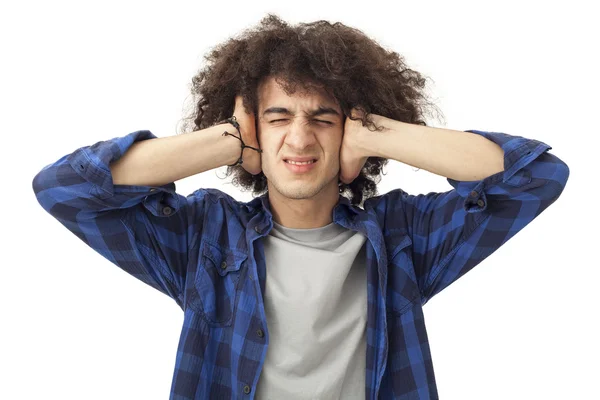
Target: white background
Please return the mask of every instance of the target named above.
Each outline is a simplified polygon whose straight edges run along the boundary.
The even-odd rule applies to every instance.
[[[201,68],[204,54],[216,44],[252,26],[271,11],[291,23],[325,19],[355,27],[406,58],[409,66],[431,78],[430,94],[445,116],[445,127],[459,130],[476,129],[502,132],[538,139],[554,147],[551,151],[570,166],[570,178],[561,197],[528,226],[477,267],[434,298],[424,308],[440,398],[444,400],[493,399],[599,399],[598,292],[598,137],[599,77],[597,21],[590,2],[375,2],[285,2],[280,1],[158,2],[26,2],[3,5],[0,18],[1,55],[0,105],[2,197],[1,286],[0,399],[168,399],[183,314],[173,300],[130,276],[89,248],[39,207],[31,187],[33,177],[44,166],[82,146],[147,128],[159,137],[174,135],[186,114],[191,77]],[[398,187],[415,194],[452,189],[445,178],[391,160],[379,188],[381,194]],[[177,192],[187,195],[199,187],[216,187],[243,201],[252,198],[216,176],[224,176],[224,169],[209,171],[177,182]]]

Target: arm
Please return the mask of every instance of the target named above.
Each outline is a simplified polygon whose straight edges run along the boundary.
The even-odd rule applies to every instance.
[[[470,181],[479,180],[504,170],[504,153],[502,148],[496,143],[470,131],[461,131],[410,124],[375,115],[374,122],[385,127],[384,131],[373,133],[368,137],[369,142],[365,144],[369,155],[392,159],[430,172],[438,175],[457,180]]]
[[[150,135],[155,140],[138,140],[133,143],[124,156],[113,160],[109,165],[114,185],[132,185],[161,186],[209,170],[234,163],[240,155],[240,146],[236,139],[227,138],[222,136],[223,131],[237,132],[230,124],[223,124],[186,134],[160,138]]]
[[[411,253],[415,275],[423,304],[486,258],[533,220],[560,196],[568,180],[569,168],[562,160],[547,151],[552,147],[537,140],[502,133],[472,130],[465,132],[407,124],[381,117],[378,122],[390,129],[383,132],[364,131],[365,140],[362,145],[367,154],[386,157],[443,175],[454,189],[446,192],[411,195],[399,189],[390,192],[379,198],[376,207],[383,215],[384,230],[400,236],[408,236],[413,245]]]
[[[85,243],[113,263],[135,277],[172,298],[183,308],[183,295],[189,249],[197,234],[202,230],[205,191],[201,189],[186,197],[176,194],[174,180],[235,162],[239,154],[239,143],[221,135],[227,125],[219,125],[199,131],[159,139],[149,131],[143,130],[80,148],[45,167],[33,178],[32,186],[38,201],[43,208]]]

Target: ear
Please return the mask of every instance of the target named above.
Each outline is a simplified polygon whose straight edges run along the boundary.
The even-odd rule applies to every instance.
[[[255,118],[255,129],[256,137],[258,144],[258,146],[261,150],[262,148],[261,143],[260,138],[261,140],[260,130],[259,132],[259,127],[258,118]]]

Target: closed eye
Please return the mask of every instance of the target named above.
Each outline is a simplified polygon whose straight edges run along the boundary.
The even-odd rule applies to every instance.
[[[316,120],[314,121],[324,123],[329,125],[333,125],[333,123],[328,121],[320,120]],[[271,121],[272,123],[275,122],[281,121],[285,121],[288,119],[279,119]]]

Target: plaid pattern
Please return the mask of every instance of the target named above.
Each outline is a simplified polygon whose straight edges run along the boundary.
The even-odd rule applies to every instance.
[[[150,131],[142,130],[78,149],[42,169],[33,179],[32,187],[41,206],[82,241],[123,270],[175,300],[184,312],[184,321],[177,354],[170,399],[253,399],[269,340],[262,297],[265,289],[266,269],[262,240],[272,228],[272,215],[266,194],[244,204],[216,189],[200,189],[185,197],[176,193],[174,182],[158,187],[113,184],[108,164],[121,157],[136,141],[156,138]],[[367,238],[368,297],[366,399],[434,399],[438,397],[422,307],[427,301],[482,261],[523,228],[559,197],[569,177],[568,165],[547,151],[552,147],[539,141],[502,133],[473,130],[469,132],[483,136],[503,147],[505,170],[479,181],[448,181],[454,189],[441,193],[410,195],[400,189],[368,199],[363,209],[353,206],[342,196],[333,211],[333,221],[349,229],[362,232]]]

